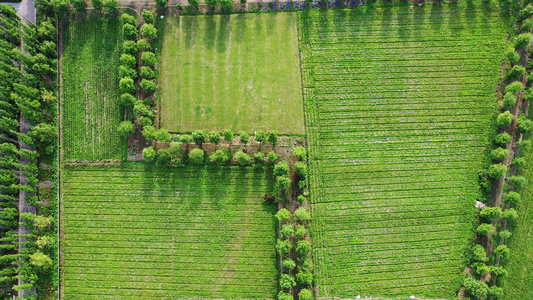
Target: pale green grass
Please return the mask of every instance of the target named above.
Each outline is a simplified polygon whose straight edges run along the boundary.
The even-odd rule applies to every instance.
[[[159,27],[162,40],[160,60],[159,95],[160,95],[161,127],[176,132],[187,132],[197,129],[218,130],[229,128],[235,131],[245,130],[252,133],[256,130],[276,130],[281,133],[292,134],[304,134],[304,122],[299,61],[296,14],[291,13],[281,14],[261,14],[172,17],[165,18]]]

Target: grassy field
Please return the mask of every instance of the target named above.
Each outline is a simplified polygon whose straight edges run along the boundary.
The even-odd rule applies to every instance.
[[[140,163],[128,163],[120,167],[90,166],[66,167],[63,174],[62,199],[63,253],[64,265],[63,282],[65,299],[152,299],[217,298],[236,299],[249,298],[258,299],[273,298],[277,290],[277,271],[275,265],[275,225],[273,219],[275,207],[264,205],[263,194],[272,189],[272,181],[265,172],[254,172],[251,168],[227,167],[223,168],[213,167],[176,169],[147,167]]]
[[[505,267],[509,272],[509,276],[504,281],[503,287],[505,292],[504,300],[526,299],[533,299],[533,277],[530,272],[533,268],[533,172],[533,151],[529,151],[525,156],[526,164],[521,170],[521,174],[527,178],[529,183],[525,189],[521,192],[522,196],[522,200],[520,204],[517,208],[519,216],[515,224],[510,228],[513,234],[508,243],[510,250],[510,257]]]
[[[297,20],[295,12],[281,14],[238,14],[234,15],[166,17],[159,28],[162,44],[160,59],[159,93],[161,106],[161,127],[176,132],[188,132],[196,129],[217,130],[228,128],[238,131],[243,130],[252,133],[256,130],[276,130],[280,133],[297,134],[305,134],[298,49]]]
[[[62,87],[61,99],[62,105],[61,111],[62,117],[62,145],[65,159],[86,160],[93,161],[103,159],[123,158],[126,154],[127,148],[115,130],[123,117],[120,109],[119,100],[120,93],[118,87],[119,80],[118,73],[121,39],[121,25],[118,18],[113,17],[99,18],[90,16],[76,18],[64,23],[63,32]]]
[[[505,48],[505,29],[495,13],[481,8],[482,1],[467,1],[454,6],[432,6],[428,3],[422,8],[411,10],[408,6],[370,9],[364,7],[356,11],[314,11],[301,13],[304,78],[308,136],[310,140],[312,205],[313,215],[312,232],[319,296],[352,297],[356,295],[449,298],[459,289],[457,278],[461,276],[464,267],[462,254],[473,236],[472,225],[477,189],[476,171],[480,168],[492,105],[497,104],[494,93],[499,75],[500,52]]]

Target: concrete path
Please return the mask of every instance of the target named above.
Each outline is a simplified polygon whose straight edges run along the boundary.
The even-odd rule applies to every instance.
[[[22,21],[28,25],[28,21],[34,23],[36,23],[36,10],[34,4],[34,0],[22,0],[22,1],[18,3],[8,2],[1,2],[0,0],[0,4],[4,4],[14,6],[16,10],[18,15],[22,17]]]

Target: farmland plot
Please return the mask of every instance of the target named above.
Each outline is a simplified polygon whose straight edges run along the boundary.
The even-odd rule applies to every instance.
[[[303,50],[304,88],[311,162],[311,178],[313,221],[312,232],[319,296],[354,297],[358,295],[449,297],[459,288],[457,281],[463,270],[463,251],[473,236],[472,222],[477,191],[476,170],[480,168],[484,145],[484,140],[495,99],[494,93],[499,75],[500,52],[505,48],[505,30],[496,12],[481,8],[481,1],[471,1],[453,6],[427,6],[413,10],[406,7],[363,9],[356,11],[314,11],[301,13],[299,25]]]
[[[65,23],[63,31],[62,87],[62,140],[65,159],[84,160],[94,161],[104,159],[120,159],[126,155],[127,147],[115,130],[122,119],[119,101],[120,92],[118,86],[119,80],[118,73],[121,39],[121,25],[118,18],[109,16],[104,18],[91,16],[72,19]]]
[[[130,163],[123,166],[108,167],[97,166],[65,167],[62,191],[63,257],[64,261],[63,280],[65,299],[179,299],[186,298],[269,299],[275,297],[277,273],[275,265],[275,225],[273,221],[274,206],[264,204],[263,195],[272,189],[271,179],[263,172],[256,172],[249,168],[230,167],[224,168],[213,167],[172,169],[152,167],[146,167],[142,164]]]

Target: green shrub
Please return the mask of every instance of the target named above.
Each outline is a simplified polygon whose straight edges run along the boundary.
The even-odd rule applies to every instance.
[[[238,151],[235,155],[235,158],[239,164],[239,165],[243,166],[247,166],[251,165],[251,157],[247,154],[242,151]]]
[[[495,251],[496,256],[501,257],[499,258],[505,259],[509,257],[510,253],[509,249],[507,245],[498,245]]]
[[[196,148],[192,150],[189,153],[188,157],[192,164],[199,165],[203,164],[204,162],[204,151],[201,149]]]
[[[296,264],[292,259],[288,258],[287,258],[282,261],[282,266],[283,268],[291,270],[295,268],[296,266]]]
[[[311,251],[311,244],[306,240],[300,240],[302,241],[298,241],[297,244],[296,251],[299,255],[304,256],[308,255]]]
[[[290,253],[290,251],[292,248],[292,243],[288,240],[284,240],[278,239],[277,243],[276,244],[276,249],[278,252],[282,257]]]
[[[507,126],[511,124],[514,118],[512,114],[508,111],[506,111],[498,115],[497,119],[497,123],[499,127],[503,127]]]
[[[486,274],[490,272],[490,267],[488,266],[484,263],[480,262],[477,262],[471,265],[471,266],[475,274],[480,275]]]
[[[150,44],[147,40],[143,39],[139,39],[137,42],[137,46],[140,51],[150,51],[152,48]]]
[[[491,153],[491,158],[496,161],[503,161],[508,155],[509,151],[500,147],[497,148],[492,150]]]
[[[508,178],[508,182],[516,189],[518,190],[526,186],[528,181],[527,180],[525,177],[521,176],[510,176],[512,177]]]
[[[526,71],[524,67],[522,66],[517,65],[513,66],[507,75],[507,79],[510,80],[516,80],[520,78]]]
[[[143,20],[147,23],[149,24],[153,24],[155,20],[153,15],[151,11],[147,10],[143,10],[142,15]]]
[[[477,299],[483,299],[487,297],[488,293],[488,286],[483,282],[473,278],[466,278],[464,282],[464,284],[465,290]]]
[[[530,33],[522,33],[524,34],[520,34],[516,39],[515,44],[515,49],[524,49],[530,42],[533,35]]]
[[[231,158],[230,154],[226,151],[221,150],[219,149],[210,156],[210,161],[219,165],[223,165],[224,164]]]
[[[480,217],[489,222],[491,222],[495,219],[498,219],[502,217],[502,211],[500,207],[487,207],[480,211]]]
[[[300,240],[304,239],[307,233],[307,230],[305,226],[303,225],[297,225],[296,227],[295,236]]]
[[[521,115],[518,119],[517,121],[517,125],[520,132],[522,133],[526,133],[530,132],[533,128],[533,122],[525,117],[526,116]]]
[[[287,162],[285,161],[281,161],[274,166],[273,172],[274,176],[283,176],[288,175],[290,170]]]
[[[484,224],[480,224],[477,228],[477,233],[480,235],[486,235],[490,234],[495,233],[496,230],[492,224],[488,224],[482,223]]]
[[[120,62],[121,66],[129,67],[130,68],[135,69],[137,64],[137,61],[135,57],[129,54],[121,54],[120,58]]]
[[[485,248],[481,245],[477,244],[473,246],[472,251],[472,258],[475,260],[473,261],[483,262],[487,262],[488,260],[488,259]]]
[[[149,141],[151,141],[155,139],[155,136],[156,130],[154,126],[146,126],[143,128],[142,135]]]
[[[504,165],[500,164],[494,164],[489,167],[488,174],[491,177],[497,179],[503,177],[507,170],[507,167]]]
[[[254,162],[257,164],[263,164],[265,160],[265,158],[264,153],[260,152],[258,152],[254,154]]]
[[[104,10],[109,13],[114,13],[118,12],[119,4],[118,5],[118,0],[103,0],[103,2]]]
[[[515,106],[517,97],[516,96],[514,93],[509,92],[507,93],[506,93],[503,100],[502,107],[505,110],[510,109]]]
[[[168,148],[162,148],[157,151],[156,162],[156,164],[164,166],[164,165],[168,165],[170,162],[172,157]]]
[[[513,208],[509,208],[511,209],[505,210],[502,214],[502,218],[507,221],[509,222],[513,222],[517,219],[518,215],[517,211]]]
[[[519,203],[521,199],[520,194],[516,192],[512,191],[503,196],[502,201],[511,205],[514,205]]]
[[[123,77],[125,78],[120,79],[119,83],[119,87],[123,94],[124,93],[130,93],[134,92],[135,88],[133,79],[128,77]]]
[[[117,132],[122,136],[127,136],[134,133],[135,131],[135,126],[133,123],[126,121],[124,121],[120,123],[117,129]]]
[[[293,226],[288,224],[284,225],[283,225],[281,229],[279,231],[279,236],[284,239],[294,236],[295,232]]]
[[[313,277],[312,273],[304,271],[301,271],[296,274],[296,279],[298,283],[302,286],[309,286],[311,285],[313,280]]]
[[[152,52],[144,51],[146,52],[143,52],[141,60],[143,65],[145,66],[154,67],[156,63],[156,58],[154,53]]]
[[[299,146],[295,148],[293,154],[299,159],[305,161],[307,156],[307,151],[304,147],[300,146]]]
[[[135,27],[137,27],[137,21],[135,17],[129,14],[125,13],[124,13],[120,16],[120,20],[122,24],[129,24]]]
[[[506,132],[496,135],[495,139],[495,143],[500,145],[502,146],[506,146],[510,143],[512,139],[510,135]]]
[[[149,93],[154,92],[156,88],[156,85],[152,80],[142,79],[141,83],[140,81],[140,86],[144,92]]]
[[[518,92],[522,91],[523,87],[522,83],[517,81],[515,82],[513,82],[506,86],[505,90],[505,94],[510,93],[512,93],[516,95],[518,94]]]
[[[149,162],[148,163],[153,161],[156,155],[156,153],[153,147],[146,147],[148,148],[144,148],[142,152],[143,158],[145,162]]]
[[[153,118],[154,114],[152,110],[150,109],[140,101],[137,101],[135,105],[134,106],[133,111],[134,115],[139,116],[143,116],[151,118]]]
[[[149,40],[154,40],[157,36],[157,29],[151,24],[144,24],[141,28],[141,33],[143,37]]]
[[[299,221],[309,221],[311,218],[309,213],[305,208],[301,207],[294,212],[294,214],[295,218]]]
[[[312,290],[307,289],[302,289],[298,295],[299,300],[311,300],[313,299],[313,295],[311,291]]]
[[[133,107],[137,101],[137,100],[133,95],[128,93],[125,93],[120,96],[120,104],[125,107]]]
[[[505,57],[511,64],[515,64],[520,58],[519,54],[513,49],[511,48],[512,49],[508,49],[505,53]]]
[[[273,163],[278,160],[279,160],[279,158],[274,151],[270,151],[267,155],[267,162],[272,163]]]
[[[287,222],[291,220],[292,214],[286,209],[284,208],[280,210],[275,214],[275,217],[278,221],[284,223],[282,222]]]
[[[284,291],[280,291],[277,296],[278,300],[293,300],[293,296],[291,294]],[[193,1],[197,1],[199,0],[195,0]]]
[[[146,66],[142,66],[141,68],[141,72],[140,73],[141,77],[145,78],[146,79],[153,79],[155,77],[155,73],[151,67]]]

